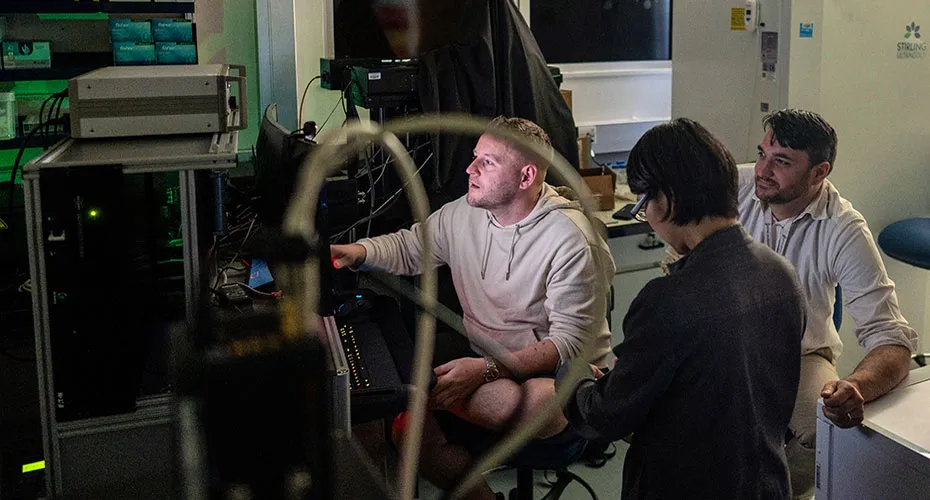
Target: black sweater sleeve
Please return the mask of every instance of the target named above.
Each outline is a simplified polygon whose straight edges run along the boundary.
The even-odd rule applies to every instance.
[[[675,336],[670,334],[653,304],[658,297],[650,293],[648,285],[632,303],[623,325],[625,338],[614,350],[617,359],[614,367],[608,374],[596,381],[590,380],[582,381],[566,404],[565,414],[571,426],[583,436],[589,439],[603,439],[616,440],[636,431],[646,419],[656,402],[667,390],[674,377],[681,355],[681,346],[676,345]]]

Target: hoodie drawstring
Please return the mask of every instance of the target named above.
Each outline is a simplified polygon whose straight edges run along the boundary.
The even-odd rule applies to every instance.
[[[488,220],[486,236],[486,245],[481,268],[481,279],[484,280],[486,276],[486,271],[490,254],[492,241],[491,228],[492,221],[489,216]],[[515,226],[508,257],[507,269],[505,279],[509,281],[510,274],[515,252],[515,245],[519,235],[520,225]]]
[[[509,280],[511,269],[511,265],[514,257],[515,249],[515,244],[519,233],[520,225],[515,226],[512,240],[508,259],[507,270],[505,280]]]
[[[491,227],[492,221],[490,217],[488,217],[488,223],[486,227],[486,246],[482,262],[481,273],[481,277],[483,281],[485,279],[487,264],[488,266],[488,260],[491,248]]]

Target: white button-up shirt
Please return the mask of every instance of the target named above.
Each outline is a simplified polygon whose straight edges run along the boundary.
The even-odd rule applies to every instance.
[[[868,351],[882,345],[902,345],[916,353],[918,335],[901,314],[893,281],[889,278],[866,221],[829,181],[825,180],[822,192],[796,217],[779,222],[778,228],[769,207],[755,196],[754,179],[751,171],[740,168],[739,220],[750,235],[789,260],[797,270],[799,279],[807,294],[809,312],[807,326],[802,342],[802,355],[826,348],[831,352],[834,362],[840,354],[843,346],[832,319],[836,285],[840,285],[846,311],[854,318],[857,341]]]

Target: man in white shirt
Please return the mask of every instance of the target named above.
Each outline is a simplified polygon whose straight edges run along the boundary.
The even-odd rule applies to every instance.
[[[787,258],[795,267],[809,303],[808,323],[802,342],[801,379],[794,412],[790,421],[787,451],[794,498],[811,498],[814,488],[816,409],[817,398],[824,398],[824,414],[840,427],[854,427],[863,421],[863,405],[891,390],[908,374],[911,353],[916,351],[917,335],[900,312],[893,282],[889,278],[865,220],[826,178],[835,162],[837,138],[834,130],[818,113],[788,109],[769,114],[764,121],[765,136],[758,146],[758,158],[752,176],[742,174],[739,195],[739,220],[753,237]],[[850,376],[838,380],[835,363],[843,348],[832,319],[837,284],[841,288],[846,310],[854,318],[856,337],[868,353]]]

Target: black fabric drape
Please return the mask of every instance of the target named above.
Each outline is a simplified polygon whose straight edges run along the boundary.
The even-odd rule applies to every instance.
[[[538,124],[550,135],[554,148],[577,168],[578,160],[575,125],[569,108],[562,98],[532,33],[517,9],[510,0],[468,0],[462,9],[453,42],[420,53],[419,89],[422,112],[464,112],[489,118],[500,115],[526,118]],[[433,136],[433,175],[424,176],[434,209],[464,194],[467,190],[467,176],[465,169],[470,161],[477,137],[438,133]],[[439,24],[449,26],[447,21]],[[429,25],[423,29],[428,33]]]

